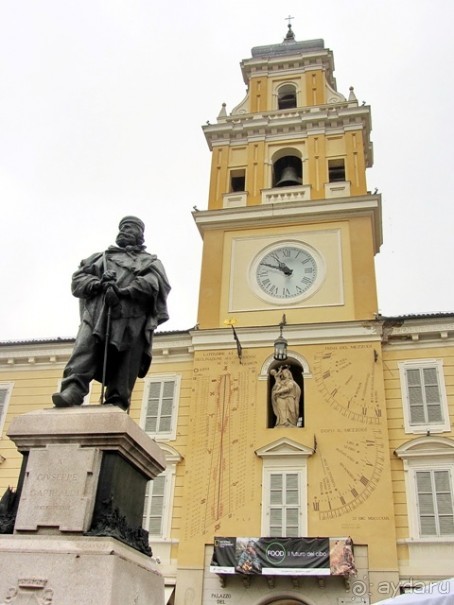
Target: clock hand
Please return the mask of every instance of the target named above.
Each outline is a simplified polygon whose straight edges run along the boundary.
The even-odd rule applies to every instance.
[[[276,261],[280,264],[276,265],[272,265],[261,261],[260,265],[266,266],[272,268],[277,269],[281,271],[286,275],[288,276],[292,275],[293,271],[293,270],[288,267],[283,263],[279,261]]]
[[[286,275],[288,276],[292,275],[293,271],[293,270],[288,267],[285,263],[281,262],[276,254],[272,254],[271,256],[275,259],[279,266],[278,268]]]

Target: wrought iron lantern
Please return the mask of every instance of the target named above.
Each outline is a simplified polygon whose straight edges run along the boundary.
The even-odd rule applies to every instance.
[[[280,333],[278,337],[274,343],[274,359],[278,361],[285,361],[287,358],[287,340],[283,336],[283,329],[286,324],[286,317],[284,313],[281,321],[279,325]]]

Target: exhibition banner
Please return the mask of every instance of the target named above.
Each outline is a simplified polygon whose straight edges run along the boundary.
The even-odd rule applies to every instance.
[[[215,537],[214,542],[214,548],[210,571],[219,574],[303,575],[351,575],[356,572],[353,555],[353,546],[350,538],[335,538],[319,537],[315,538],[265,537],[256,538],[250,537]]]

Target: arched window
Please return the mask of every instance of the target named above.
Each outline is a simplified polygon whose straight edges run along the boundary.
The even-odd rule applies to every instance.
[[[279,187],[298,186],[302,184],[302,163],[300,158],[295,155],[286,155],[276,160],[273,165],[273,187]]]
[[[293,359],[289,358],[285,363],[279,362],[273,363],[270,367],[268,377],[268,428],[279,427],[300,427],[304,426],[304,388],[303,369],[300,363]]]
[[[278,110],[296,108],[297,104],[296,87],[293,85],[288,84],[280,87],[278,91]]]

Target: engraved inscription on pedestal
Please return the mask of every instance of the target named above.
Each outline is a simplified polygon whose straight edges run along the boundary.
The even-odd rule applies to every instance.
[[[30,451],[15,526],[15,532],[28,531],[35,531],[39,533],[40,528],[55,528],[61,531],[84,532],[89,529],[96,495],[97,483],[100,469],[102,454],[99,450],[92,448],[81,448],[76,445],[50,445],[45,448]]]

